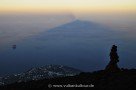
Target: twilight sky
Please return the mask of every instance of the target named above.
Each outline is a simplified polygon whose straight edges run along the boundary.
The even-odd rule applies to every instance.
[[[79,13],[86,12],[121,12],[132,12],[136,11],[136,0],[0,0],[0,12],[57,12],[61,11],[68,12],[81,12]]]

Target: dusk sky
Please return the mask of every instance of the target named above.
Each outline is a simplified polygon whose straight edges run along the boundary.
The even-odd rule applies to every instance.
[[[136,0],[0,0],[0,12],[61,12],[59,11],[64,12],[82,12],[80,13],[85,12],[135,12],[136,10]]]

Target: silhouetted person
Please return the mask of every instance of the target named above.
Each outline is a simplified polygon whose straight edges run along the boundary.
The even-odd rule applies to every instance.
[[[118,68],[117,62],[118,64],[119,60],[119,57],[117,53],[117,46],[115,45],[113,45],[111,49],[110,56],[110,61],[108,65],[106,66],[105,70],[110,71],[108,72],[113,72],[121,70]]]

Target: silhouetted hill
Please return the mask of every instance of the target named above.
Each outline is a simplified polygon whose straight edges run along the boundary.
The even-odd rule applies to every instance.
[[[78,75],[74,76],[62,77],[49,79],[45,79],[36,81],[32,81],[19,83],[16,83],[9,85],[1,87],[0,86],[0,90],[35,90],[33,89],[40,90],[45,90],[50,88],[48,87],[55,89],[61,89],[59,88],[66,89],[77,90],[80,88],[72,88],[73,87],[72,85],[76,85],[78,87],[85,87],[80,89],[89,89],[106,90],[136,90],[136,69],[126,70],[128,69],[123,69],[119,72],[109,73],[103,70],[90,73],[91,72],[85,73],[81,73]],[[67,85],[67,88],[66,86],[64,85]],[[68,86],[70,87],[69,89]]]
[[[59,65],[48,65],[41,67],[33,68],[25,72],[20,73],[16,74],[14,74],[6,76],[0,78],[0,85],[4,85],[11,84],[17,82],[27,82],[33,80],[38,80],[48,78],[59,77],[70,76],[74,76],[80,73],[81,73],[81,71],[77,69],[72,68],[67,66]]]

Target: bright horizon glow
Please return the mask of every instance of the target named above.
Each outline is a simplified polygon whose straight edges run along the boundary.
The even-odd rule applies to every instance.
[[[0,12],[58,12],[62,11],[67,12],[135,12],[136,10],[136,0],[0,0]]]

